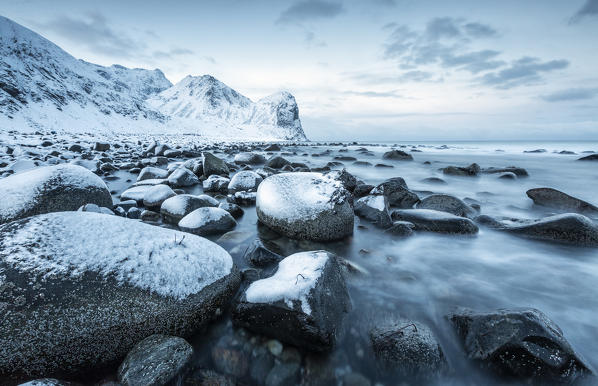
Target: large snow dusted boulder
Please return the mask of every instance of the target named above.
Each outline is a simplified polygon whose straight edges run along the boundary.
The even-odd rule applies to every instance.
[[[312,251],[293,254],[280,261],[276,273],[271,277],[253,282],[241,297],[233,313],[233,319],[236,324],[258,333],[271,336],[289,344],[315,351],[326,351],[334,346],[344,315],[352,308],[339,262],[335,256],[325,251]]]
[[[110,215],[85,212],[63,212],[34,216],[0,226],[0,281],[5,290],[0,293],[0,312],[3,318],[0,333],[0,379],[20,380],[26,378],[45,376],[64,378],[76,377],[116,365],[136,343],[153,334],[166,334],[184,337],[204,326],[217,314],[238,289],[240,277],[230,255],[219,246],[203,238]]]
[[[256,202],[256,209],[259,220],[266,225],[276,231],[291,238],[324,241],[340,239],[353,233],[354,217],[350,194],[343,186],[341,182],[333,178],[319,173],[300,172],[298,173],[284,173],[271,176],[265,179],[258,187]]]
[[[38,214],[63,211],[74,211],[86,204],[91,203],[103,207],[112,207],[112,198],[105,183],[99,177],[83,167],[69,164],[41,167],[0,179],[0,190],[2,198],[0,200],[0,224]]]
[[[230,181],[228,188],[229,192],[234,193],[240,191],[255,191],[259,185],[263,180],[261,176],[255,172],[251,171],[241,171],[236,174],[233,177]]]

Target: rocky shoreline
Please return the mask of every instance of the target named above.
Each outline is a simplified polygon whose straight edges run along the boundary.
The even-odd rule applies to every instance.
[[[411,188],[400,171],[425,160],[425,148],[398,145],[378,157],[369,148],[379,145],[299,143],[194,144],[188,137],[177,145],[125,137],[109,141],[69,138],[53,133],[9,134],[11,140],[0,144],[0,309],[4,315],[0,338],[0,380],[10,385],[38,378],[57,378],[36,384],[264,384],[268,385],[319,384],[368,385],[398,379],[430,385],[457,376],[454,361],[466,361],[485,376],[507,381],[542,383],[572,383],[594,379],[595,370],[565,339],[566,334],[545,314],[533,308],[464,310],[456,298],[443,321],[405,319],[399,310],[361,331],[355,331],[354,278],[367,282],[367,270],[338,251],[349,247],[360,230],[398,242],[424,234],[467,241],[487,231],[569,248],[598,248],[597,206],[556,189],[539,185],[526,191],[534,206],[549,214],[537,219],[484,214],[484,203],[469,197],[458,197],[433,188],[449,185],[452,178],[473,182],[483,176],[508,184],[530,177],[523,167],[482,167],[477,164],[438,167],[425,183],[433,190],[424,191]],[[372,170],[397,170],[393,177],[377,181],[346,171],[347,163]],[[368,374],[353,371],[338,349],[354,341],[355,361],[364,361]],[[438,335],[439,326],[450,331],[452,345],[461,348],[446,353],[447,337]],[[295,245],[293,254],[281,246],[280,241]]]

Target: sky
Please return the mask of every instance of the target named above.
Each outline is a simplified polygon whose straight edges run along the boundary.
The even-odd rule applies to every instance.
[[[211,74],[253,101],[283,89],[291,92],[297,100],[304,129],[311,140],[399,141],[404,140],[598,140],[598,0],[504,0],[500,1],[364,0],[224,0],[204,1],[110,0],[96,1],[0,0],[0,13],[46,37],[77,58],[103,65],[119,64],[129,67],[160,68],[173,84],[187,75]]]

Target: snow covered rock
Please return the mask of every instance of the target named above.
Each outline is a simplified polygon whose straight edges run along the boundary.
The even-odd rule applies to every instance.
[[[261,176],[255,172],[251,171],[240,171],[233,176],[228,185],[229,192],[233,193],[241,191],[255,191],[263,180]]]
[[[262,155],[256,153],[246,152],[235,154],[234,161],[237,164],[246,164],[250,165],[263,164],[266,162],[266,158]]]
[[[154,226],[116,216],[85,212],[63,212],[40,215],[19,220],[0,226],[0,267],[3,282],[9,289],[0,293],[3,326],[0,330],[0,379],[30,378],[49,375],[67,378],[117,364],[137,342],[150,335],[158,333],[185,337],[205,325],[216,316],[237,290],[241,278],[229,254],[219,246],[201,237]]]
[[[230,182],[230,179],[225,177],[214,175],[212,175],[203,181],[202,185],[205,192],[213,192],[226,193],[228,189],[228,186]]]
[[[584,376],[592,374],[591,367],[573,349],[564,337],[560,328],[541,311],[532,308],[502,309],[489,312],[477,312],[466,309],[459,309],[448,316],[470,359],[499,375],[513,377],[533,383],[550,384],[571,384]]]
[[[421,200],[417,205],[417,209],[428,209],[446,212],[457,216],[471,218],[475,217],[477,213],[473,208],[459,198],[445,194],[433,194]]]
[[[186,187],[194,185],[199,184],[200,181],[194,173],[188,169],[184,167],[179,167],[168,176],[168,184],[173,187]]]
[[[315,351],[329,351],[334,345],[344,317],[351,307],[350,299],[337,257],[325,251],[312,251],[293,254],[280,261],[276,273],[271,277],[253,282],[243,294],[233,312],[233,321],[238,325],[258,333],[273,337],[283,342]]]
[[[70,164],[60,164],[62,165],[40,167],[7,177],[0,180],[0,191],[2,195],[0,202],[0,224],[26,217],[44,213],[63,211],[74,211],[88,203],[95,204],[101,207],[112,207],[112,199],[106,185],[102,179],[83,167]]]
[[[201,195],[197,196],[188,194],[180,194],[166,199],[161,205],[160,210],[165,222],[176,224],[185,216],[195,210],[202,207],[214,207],[218,205],[218,200],[206,195]]]
[[[391,215],[393,220],[406,221],[413,223],[415,226],[415,230],[453,234],[476,234],[479,230],[476,224],[470,219],[461,217],[445,212],[428,209],[402,209],[393,211]]]
[[[145,207],[152,208],[159,208],[163,202],[167,199],[171,197],[176,196],[176,194],[169,186],[165,185],[156,185],[151,187],[144,193],[143,198],[143,203]]]
[[[224,233],[232,229],[236,226],[236,222],[229,212],[219,208],[211,207],[203,207],[195,210],[183,217],[178,224],[179,228],[184,231],[200,235],[209,235],[213,234]]]
[[[288,237],[319,241],[338,240],[353,233],[354,217],[350,193],[345,190],[341,182],[330,177],[325,176],[319,173],[300,172],[298,173],[284,173],[271,176],[267,178],[259,185],[257,193],[256,209],[259,220],[272,229]]]
[[[150,166],[143,168],[140,172],[138,176],[137,181],[138,182],[151,179],[164,179],[168,177],[168,171],[164,169],[153,167],[148,167]]]
[[[145,194],[148,190],[152,188],[153,184],[151,185],[145,185],[135,186],[128,189],[121,193],[120,200],[123,201],[134,200],[138,204],[142,204]],[[151,181],[149,180],[143,180],[146,181]]]
[[[182,338],[157,334],[148,337],[137,344],[127,355],[118,370],[118,381],[125,386],[152,385],[163,385],[175,383],[178,375],[182,373],[190,363],[193,355],[193,349],[191,345]]]
[[[388,228],[393,224],[388,210],[388,204],[386,196],[367,196],[362,198],[361,198],[354,203],[355,214],[372,222],[378,227],[383,228]]]

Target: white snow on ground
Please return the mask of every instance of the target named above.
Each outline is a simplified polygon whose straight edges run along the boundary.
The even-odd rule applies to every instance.
[[[291,308],[294,301],[299,301],[303,312],[309,315],[312,312],[307,299],[309,293],[315,286],[318,280],[321,276],[325,265],[329,258],[327,251],[312,251],[310,252],[302,252],[291,255],[285,258],[279,262],[278,269],[273,276],[253,282],[246,291],[245,295],[248,302],[253,303],[271,303],[279,301],[283,301]]]
[[[0,203],[0,218],[11,217],[29,208],[34,202],[36,198],[40,193],[54,185],[70,185],[84,187],[94,187],[107,190],[107,186],[102,179],[88,170],[80,166],[69,164],[60,164],[62,165],[40,167],[26,171],[4,178],[0,179],[0,190],[1,194]]]
[[[60,212],[31,217],[28,223],[11,237],[3,239],[4,261],[17,269],[40,275],[47,278],[57,275],[66,275],[75,278],[87,271],[97,272],[106,276],[113,276],[120,282],[156,292],[161,295],[182,299],[200,290],[230,273],[233,265],[232,257],[218,245],[202,237],[158,227],[111,215],[86,212]]]
[[[343,187],[341,182],[320,173],[302,172],[283,173],[267,177],[259,186],[257,192],[257,201],[256,206],[263,212],[269,216],[282,219],[295,220],[316,218],[323,211],[333,209],[335,204],[331,199],[335,192]]]

